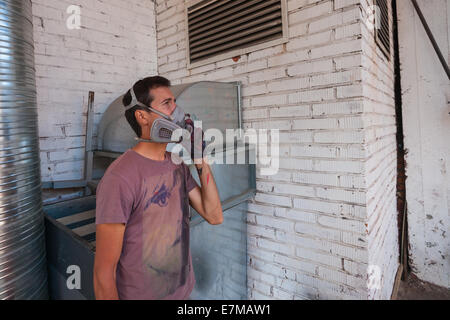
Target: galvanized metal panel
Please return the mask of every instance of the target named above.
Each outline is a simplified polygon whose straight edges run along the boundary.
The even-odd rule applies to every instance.
[[[225,133],[225,129],[237,129],[239,126],[239,116],[237,82],[226,83],[203,81],[195,83],[179,85],[171,87],[172,92],[177,100],[177,104],[194,117],[202,121],[204,130],[211,128],[216,128]],[[106,110],[99,125],[98,134],[98,149],[102,151],[118,152],[122,153],[136,145],[135,134],[128,123],[124,115],[124,108],[121,96],[114,101]]]
[[[205,223],[199,224],[191,228],[190,242],[192,259],[196,282],[193,292],[191,294],[190,299],[199,300],[247,300],[247,229],[246,218],[247,204],[243,201],[242,203],[228,210],[224,215],[224,223],[218,226]]]
[[[47,260],[49,268],[49,274],[48,278],[49,284],[49,295],[51,300],[88,299],[95,299],[93,287],[93,271],[95,254],[91,245],[86,241],[61,224],[56,221],[48,215],[46,215],[45,224],[46,228]],[[81,273],[81,289],[76,289],[70,290],[67,286],[67,280],[70,275],[67,272],[68,267],[74,265],[79,266]],[[64,212],[65,206],[60,204],[60,210]]]

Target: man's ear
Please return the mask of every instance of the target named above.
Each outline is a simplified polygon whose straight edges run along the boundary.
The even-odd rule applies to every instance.
[[[148,125],[149,121],[150,120],[146,118],[145,113],[140,110],[136,110],[135,113],[135,117],[137,122],[142,126]]]
[[[141,110],[136,110],[134,114],[138,125],[139,125],[141,134],[140,133],[140,138],[149,138],[147,137],[146,136],[146,129],[149,125],[150,121],[145,113]]]

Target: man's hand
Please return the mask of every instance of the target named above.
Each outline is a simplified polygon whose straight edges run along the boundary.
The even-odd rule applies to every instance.
[[[94,286],[95,296],[97,300],[119,300],[116,284],[116,272],[117,264],[121,255],[125,226],[124,224],[100,224],[96,226],[96,250],[94,266]]]
[[[190,133],[190,140],[183,137],[181,144],[190,154],[191,158],[195,164],[201,164],[204,156],[204,152],[206,145],[205,141],[203,140],[204,134],[202,129],[194,126],[194,122],[189,118],[185,119],[186,127]]]

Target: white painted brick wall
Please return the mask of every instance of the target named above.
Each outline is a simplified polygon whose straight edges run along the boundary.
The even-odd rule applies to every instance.
[[[227,81],[243,81],[244,128],[280,128],[280,170],[276,176],[262,176],[257,172],[257,193],[254,202],[249,203],[248,222],[248,290],[250,299],[367,299],[366,272],[369,261],[367,227],[367,182],[364,178],[368,158],[366,149],[367,133],[366,113],[367,98],[365,94],[363,56],[364,42],[360,39],[362,34],[360,0],[332,1],[298,0],[288,2],[290,39],[288,43],[252,52],[241,57],[238,63],[228,59],[188,70],[185,52],[186,44],[184,14],[184,1],[157,1],[156,12],[170,12],[171,25],[161,14],[157,14],[158,61],[160,72],[174,83],[186,83],[204,80]]]
[[[364,104],[365,111],[363,119],[366,126],[365,148],[367,159],[365,163],[366,196],[369,257],[369,264],[380,268],[382,273],[381,286],[380,290],[371,290],[369,299],[390,299],[399,261],[399,250],[396,199],[397,156],[396,141],[396,131],[394,89],[394,51],[392,45],[390,61],[385,57],[374,41],[374,33],[367,28],[367,19],[363,19],[362,30],[362,39],[363,55],[362,59],[363,71],[363,87],[365,99]],[[373,5],[373,0],[363,0],[363,14],[369,5]],[[391,33],[391,46],[393,43],[393,37]],[[390,22],[392,26],[392,15]]]
[[[96,92],[94,109],[96,116],[96,125],[107,106],[118,96],[122,94],[139,78],[156,74],[157,68],[154,3],[150,1],[130,0],[126,1],[112,0],[105,1],[97,0],[32,0],[34,31],[37,91],[41,156],[41,171],[43,181],[51,181],[81,179],[83,174],[84,144],[88,91]],[[65,12],[70,5],[81,5],[81,30],[69,30],[66,26],[66,21],[70,15]]]

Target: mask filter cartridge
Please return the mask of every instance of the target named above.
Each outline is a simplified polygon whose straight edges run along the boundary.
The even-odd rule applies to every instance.
[[[163,143],[178,143],[182,140],[181,139],[180,137],[180,141],[172,141],[171,138],[174,131],[178,129],[181,129],[181,127],[174,123],[165,119],[161,118],[159,118],[154,121],[150,131],[150,139],[152,142]]]

